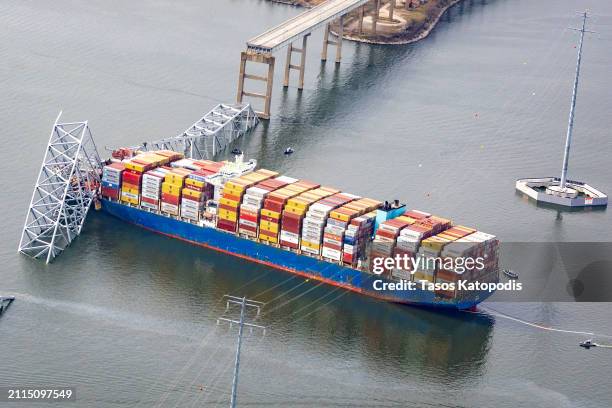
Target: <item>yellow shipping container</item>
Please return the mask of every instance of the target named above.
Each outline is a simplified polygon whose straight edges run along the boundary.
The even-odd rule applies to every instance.
[[[220,198],[219,203],[225,205],[232,207],[237,208],[239,207],[240,203],[239,201],[231,200],[227,198],[222,198],[224,197]]]
[[[126,192],[131,194],[138,195],[140,191],[138,190],[140,189],[136,188],[130,187],[130,185],[123,184],[121,190],[122,192]]]
[[[413,274],[413,281],[417,282],[423,280],[425,280],[434,283],[433,276],[424,274],[423,272],[417,271]]]
[[[409,223],[409,225],[413,224],[417,221],[416,220],[410,217],[406,216],[400,216],[395,219],[399,220],[404,221],[408,223]]]
[[[278,238],[276,237],[272,237],[265,235],[261,235],[260,233],[259,237],[260,239],[265,240],[272,243],[278,243]]]
[[[238,213],[227,210],[222,209],[220,210],[219,211],[219,218],[227,220],[234,222],[237,220],[237,214]]]
[[[136,197],[127,196],[122,192],[120,197],[121,201],[137,205],[139,204],[139,200],[138,196]]]
[[[203,181],[187,178],[185,179],[185,184],[199,188],[203,188],[204,187],[206,183]]]
[[[305,209],[309,204],[308,202],[301,199],[300,200],[300,196],[288,200],[287,205],[287,207],[293,207],[299,209]]]
[[[269,217],[276,219],[280,219],[281,213],[277,212],[267,209],[262,209],[261,211],[261,215]]]
[[[441,250],[447,243],[451,242],[450,240],[436,236],[434,236],[426,239],[422,241],[422,245],[426,247],[431,248],[435,250]]]
[[[299,208],[293,207],[285,207],[285,211],[287,211],[287,212],[299,215],[302,215],[306,213],[306,209]]]
[[[262,230],[268,231],[274,233],[278,233],[279,229],[279,225],[278,223],[274,223],[267,221],[260,221],[259,227],[261,231]]]
[[[320,244],[304,240],[302,240],[301,243],[301,245],[312,249],[319,250],[320,248]]]
[[[185,188],[182,190],[183,196],[194,198],[199,200],[202,196],[202,192],[200,191],[195,190],[187,188]]]
[[[144,172],[146,168],[149,165],[145,164],[137,163],[130,161],[128,161],[124,163],[126,169],[135,171],[140,173]]]
[[[182,187],[176,185],[171,183],[166,182],[162,182],[162,192],[168,194],[176,196],[179,196],[181,191]]]
[[[349,221],[351,216],[348,214],[342,213],[337,211],[333,211],[329,213],[331,218],[345,222],[347,222]]]

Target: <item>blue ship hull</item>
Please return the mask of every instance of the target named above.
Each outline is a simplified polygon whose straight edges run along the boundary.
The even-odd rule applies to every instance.
[[[172,237],[275,268],[340,287],[365,295],[387,301],[421,306],[459,310],[471,309],[491,295],[488,291],[473,292],[471,298],[451,299],[438,297],[434,292],[420,289],[406,290],[375,290],[375,280],[377,289],[381,287],[381,282],[392,282],[381,276],[375,275],[355,269],[293,252],[240,237],[231,233],[209,227],[204,227],[120,203],[102,199],[102,210],[120,219],[157,233]]]

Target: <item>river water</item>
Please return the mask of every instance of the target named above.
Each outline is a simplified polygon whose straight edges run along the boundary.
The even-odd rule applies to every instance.
[[[278,406],[611,407],[610,354],[607,349],[582,350],[576,345],[585,335],[546,331],[498,316],[454,315],[384,304],[146,232],[97,213],[88,218],[83,234],[50,266],[16,254],[24,214],[50,128],[60,108],[66,120],[89,120],[98,147],[127,145],[177,134],[217,103],[234,101],[239,58],[246,39],[298,13],[300,9],[259,0],[157,1],[153,2],[4,0],[0,8],[0,106],[3,113],[1,182],[4,238],[0,244],[0,289],[18,298],[0,322],[0,386],[75,386],[78,407],[169,407],[226,406],[229,402],[236,332],[214,323],[225,311],[222,295],[229,293],[268,302],[259,321],[269,327],[265,335],[248,332],[243,345],[238,400],[241,406]],[[578,35],[566,28],[580,24],[575,11],[589,8],[594,14],[587,27],[598,32],[586,40],[570,176],[612,192],[610,120],[612,48],[612,5],[606,0],[482,0],[453,7],[426,41],[399,47],[344,43],[342,64],[320,63],[321,32],[310,38],[304,91],[281,88],[284,51],[278,54],[271,119],[237,145],[264,166],[293,176],[317,180],[353,193],[384,199],[400,198],[409,204],[498,235],[504,241],[611,241],[611,211],[562,212],[534,206],[515,194],[513,184],[516,178],[557,175],[560,168]],[[490,303],[484,307],[557,328],[612,335],[611,304],[557,303]],[[297,153],[287,158],[281,152],[290,145]]]

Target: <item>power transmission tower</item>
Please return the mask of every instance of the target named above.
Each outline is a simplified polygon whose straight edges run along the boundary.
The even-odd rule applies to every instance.
[[[224,323],[228,323],[231,328],[234,324],[238,324],[238,336],[236,353],[231,395],[230,406],[232,408],[236,408],[236,399],[238,382],[238,378],[243,330],[244,326],[248,326],[252,333],[254,328],[262,330],[264,335],[267,327],[251,323],[245,322],[245,318],[246,310],[248,307],[256,309],[256,318],[260,316],[261,310],[265,303],[256,301],[249,299],[229,295],[225,295],[226,300],[226,312],[228,311],[231,305],[240,305],[240,319],[236,320],[223,317],[219,317],[217,320],[217,324]]]

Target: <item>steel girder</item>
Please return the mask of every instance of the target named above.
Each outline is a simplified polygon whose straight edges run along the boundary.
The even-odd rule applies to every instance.
[[[87,122],[59,123],[61,111],[54,124],[28,210],[18,250],[22,253],[35,258],[44,258],[48,263],[68,246],[80,233],[89,208],[97,193],[100,184],[101,162]]]

